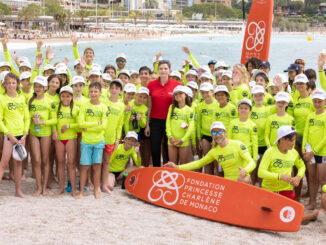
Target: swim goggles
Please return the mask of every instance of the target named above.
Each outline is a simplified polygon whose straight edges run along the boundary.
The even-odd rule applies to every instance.
[[[222,135],[223,134],[223,130],[217,130],[219,131],[214,131],[210,134],[212,134],[212,136],[216,136],[218,133],[218,135]]]
[[[119,62],[123,63],[127,60],[124,59],[116,59],[116,62],[121,63]]]

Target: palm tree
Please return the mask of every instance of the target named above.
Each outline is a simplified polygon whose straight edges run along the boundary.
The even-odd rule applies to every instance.
[[[131,11],[130,12],[130,16],[134,21],[135,26],[137,24],[137,20],[140,15],[139,11],[133,10]]]
[[[24,19],[25,23],[25,28],[28,28],[28,22],[30,19],[34,19],[41,15],[41,11],[40,6],[35,4],[31,4],[27,6],[22,8],[22,9],[18,14],[18,18],[20,19]]]
[[[62,11],[55,13],[56,14],[52,17],[58,22],[59,28],[61,30],[63,30],[66,24],[65,20],[67,19],[67,12],[63,10]]]
[[[146,21],[146,22],[147,27],[149,25],[149,21],[150,19],[154,19],[154,15],[153,12],[148,12],[150,11],[146,12],[144,16]]]
[[[216,20],[215,16],[211,15],[210,15],[208,19],[209,19],[210,23],[211,26],[213,23],[213,21],[217,21]]]
[[[183,22],[183,21],[185,18],[181,12],[178,12],[176,15],[176,21],[180,23],[181,25]]]
[[[85,18],[86,18],[92,14],[87,10],[80,10],[76,12],[75,15],[75,16],[80,18],[81,19],[82,27],[82,32],[84,32],[85,28]]]

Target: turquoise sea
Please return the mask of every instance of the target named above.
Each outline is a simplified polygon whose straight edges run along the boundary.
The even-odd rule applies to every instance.
[[[79,51],[82,52],[85,47],[90,46],[95,50],[95,63],[101,64],[103,68],[107,64],[114,64],[115,56],[119,53],[126,53],[128,62],[127,69],[137,69],[141,66],[146,65],[152,67],[152,60],[158,51],[162,49],[163,58],[171,61],[173,70],[179,69],[183,64],[187,56],[181,49],[182,46],[188,46],[193,54],[201,64],[207,64],[209,59],[223,60],[230,65],[239,63],[241,55],[243,37],[240,35],[209,35],[203,36],[187,35],[151,40],[121,41],[89,42],[83,42],[79,43]],[[307,35],[297,35],[289,36],[275,35],[272,36],[270,52],[271,75],[281,72],[288,67],[289,63],[293,63],[296,58],[303,58],[306,62],[306,68],[312,68],[317,70],[317,58],[321,50],[326,48],[326,36],[315,36],[313,41],[307,41]],[[73,61],[72,43],[66,43],[53,45],[56,55],[55,61],[59,61],[66,57]],[[32,62],[34,62],[35,50],[29,43],[25,48],[24,44],[10,44],[10,52],[15,51],[18,56],[28,56]],[[4,60],[0,49],[1,56],[0,60]],[[74,62],[70,62],[71,69]]]

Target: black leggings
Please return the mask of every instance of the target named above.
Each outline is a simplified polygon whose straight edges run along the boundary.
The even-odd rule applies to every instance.
[[[150,121],[150,130],[151,150],[153,166],[156,167],[160,167],[161,165],[161,145],[162,139],[164,136],[164,152],[165,150],[167,156],[168,149],[167,147],[166,126],[166,120],[164,119],[159,119],[151,118]]]

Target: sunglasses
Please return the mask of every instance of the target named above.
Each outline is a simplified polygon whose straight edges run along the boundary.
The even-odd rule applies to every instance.
[[[301,64],[305,65],[305,61],[301,59],[296,59],[295,62],[297,64]]]
[[[216,136],[218,133],[218,135],[222,135],[223,134],[223,130],[217,130],[219,131],[214,131],[212,132],[212,136]]]
[[[117,59],[116,62],[120,63],[121,62],[122,63],[126,61],[125,59]]]

